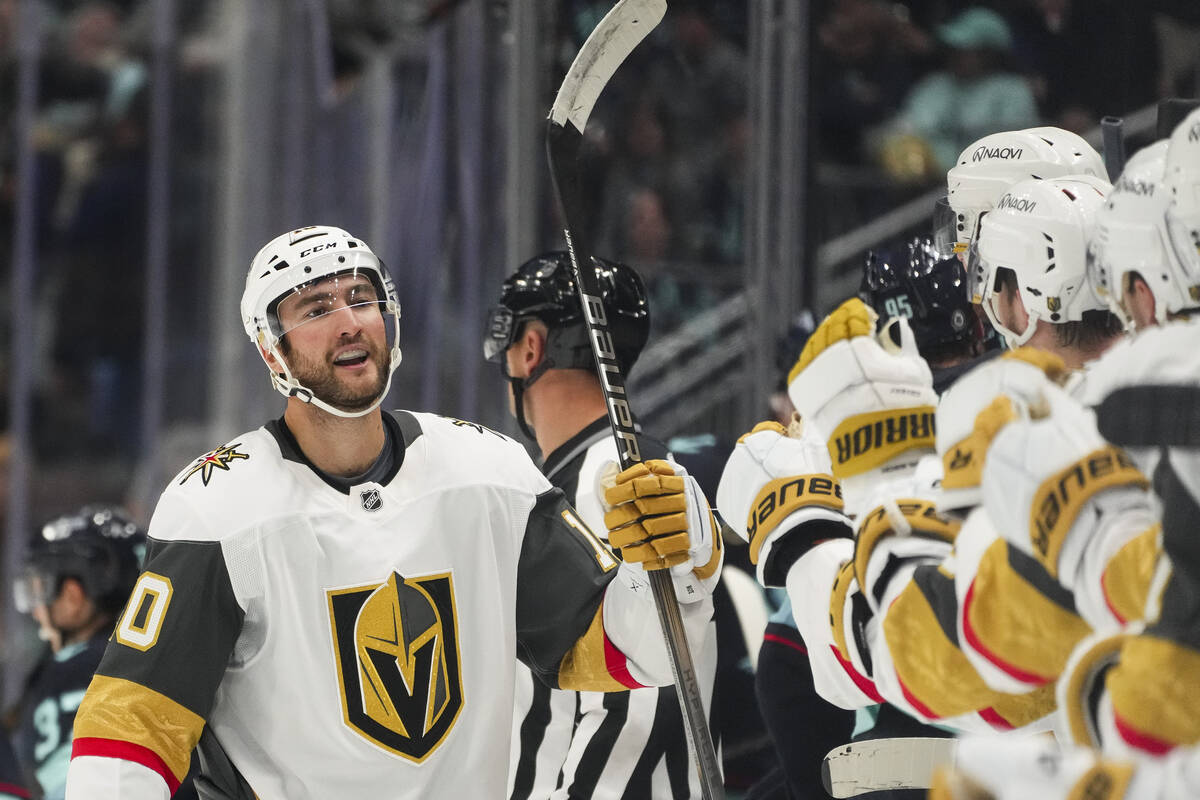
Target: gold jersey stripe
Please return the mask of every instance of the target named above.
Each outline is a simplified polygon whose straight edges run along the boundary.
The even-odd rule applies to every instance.
[[[559,688],[567,690],[609,692],[625,691],[629,688],[615,679],[608,670],[605,649],[605,636],[603,624],[603,604],[598,607],[586,632],[563,657],[560,663],[558,674]]]
[[[1107,676],[1107,685],[1115,714],[1128,726],[1142,734],[1176,746],[1200,743],[1200,717],[1195,712],[1196,698],[1200,696],[1200,652],[1180,643],[1147,634],[1128,637],[1121,651],[1120,662]]]
[[[1075,645],[1090,632],[1090,627],[1076,614],[1047,597],[1015,571],[1009,560],[1007,542],[998,539],[984,552],[964,606],[964,635],[973,646],[1004,671],[1026,682],[1039,684],[1054,680],[1061,674]]]
[[[1043,718],[1056,710],[1055,684],[1050,683],[1023,694],[996,693],[989,708],[1014,728],[1018,728]]]
[[[1142,619],[1148,595],[1160,552],[1158,540],[1161,529],[1161,524],[1156,524],[1124,545],[1108,562],[1101,579],[1105,597],[1110,608],[1122,623]]]
[[[937,718],[953,717],[994,706],[1002,697],[984,683],[961,650],[945,635],[932,608],[916,583],[909,583],[890,607],[883,624],[883,631],[897,675],[911,697]]]
[[[200,716],[164,695],[132,681],[97,674],[93,678],[77,713],[74,728],[75,738],[97,738],[129,742],[147,748],[158,755],[180,782],[188,771],[191,753],[199,739],[205,722]]]

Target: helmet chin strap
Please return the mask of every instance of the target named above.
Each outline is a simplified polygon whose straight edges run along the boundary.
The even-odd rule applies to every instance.
[[[1023,332],[1019,334],[1012,331],[1000,321],[998,315],[993,307],[994,298],[989,298],[983,305],[985,313],[995,330],[1001,334],[1008,349],[1012,350],[1022,346],[1032,338],[1038,324],[1038,317],[1033,314],[1029,314],[1027,323]]]
[[[380,406],[390,390],[393,376],[403,356],[397,342],[389,352],[389,363],[387,380],[381,392],[369,406],[359,411],[348,411],[335,407],[318,397],[294,377],[276,342],[270,346],[267,352],[274,357],[283,370],[283,374],[277,373],[274,369],[270,369],[271,384],[287,398],[296,398],[323,410],[332,415],[347,419],[363,417],[373,412]]]
[[[526,437],[536,443],[536,434],[526,419],[523,402],[525,390],[555,365],[550,357],[545,357],[531,372],[529,376],[524,378],[515,377],[508,375],[506,364],[502,359],[500,368],[511,385],[514,398],[515,417],[519,428]]]

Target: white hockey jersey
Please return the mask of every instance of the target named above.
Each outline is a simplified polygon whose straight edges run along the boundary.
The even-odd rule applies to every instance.
[[[610,688],[626,682],[670,681],[654,668],[628,661],[614,639],[647,653],[656,638],[631,629],[610,639],[613,616],[627,624],[639,595],[636,581],[611,579],[623,570],[516,443],[482,426],[427,414],[383,415],[398,445],[393,473],[376,482],[337,489],[309,464],[280,420],[200,457],[172,481],[155,511],[146,566],[78,715],[68,798],[166,797],[185,773],[198,738],[202,779],[219,787],[217,796],[275,799],[501,797],[505,789],[514,664],[518,656],[548,685]]]

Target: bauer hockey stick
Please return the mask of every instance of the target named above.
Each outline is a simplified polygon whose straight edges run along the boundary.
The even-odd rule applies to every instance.
[[[546,143],[552,180],[562,215],[564,233],[599,378],[601,382],[622,470],[642,461],[622,371],[618,363],[595,272],[590,266],[592,254],[589,233],[582,227],[584,190],[580,179],[579,158],[585,126],[600,93],[629,54],[661,20],[666,10],[666,0],[620,0],[589,35],[567,72],[551,110],[547,126]],[[652,570],[648,574],[669,654],[688,741],[698,770],[703,798],[714,800],[723,797],[721,772],[705,715],[702,696],[670,576],[665,570]]]

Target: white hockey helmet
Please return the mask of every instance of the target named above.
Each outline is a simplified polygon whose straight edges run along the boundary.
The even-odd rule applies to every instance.
[[[1186,264],[1172,243],[1167,224],[1167,212],[1171,197],[1162,181],[1168,141],[1164,139],[1138,151],[1129,161],[1097,215],[1088,253],[1089,279],[1097,294],[1108,302],[1110,309],[1128,325],[1132,322],[1121,301],[1127,274],[1138,272],[1155,297],[1155,316],[1160,324],[1166,320],[1167,314],[1195,307],[1199,303],[1189,297],[1189,288],[1197,283],[1195,273],[1189,278]]]
[[[1025,180],[1014,185],[982,219],[979,234],[972,243],[967,262],[968,290],[973,302],[981,304],[995,329],[1003,335],[1010,349],[1025,344],[1034,333],[1038,319],[1054,324],[1081,320],[1085,310],[1106,310],[1106,304],[1093,291],[1087,281],[1087,245],[1096,213],[1111,188],[1107,181],[1097,177],[1084,175],[1042,180]],[[1017,277],[1018,292],[1029,319],[1024,331],[1011,331],[1001,323],[995,308],[998,269],[1011,269]]]
[[[937,204],[934,223],[936,244],[941,252],[965,252],[977,232],[980,215],[994,208],[999,199],[1017,182],[1029,179],[1045,179],[1073,175],[1090,175],[1102,178],[1107,176],[1102,158],[1081,136],[1055,127],[1037,127],[1021,130],[1001,132],[983,137],[967,147],[947,174],[947,196]]]
[[[1171,243],[1182,267],[1182,290],[1187,301],[1185,308],[1200,308],[1200,108],[1192,111],[1175,129],[1170,137],[1165,162],[1163,182],[1170,198],[1167,210],[1167,227]]]
[[[366,415],[379,406],[390,388],[392,375],[402,359],[398,339],[400,305],[394,285],[383,264],[362,240],[339,228],[328,226],[308,226],[280,235],[268,242],[251,261],[240,306],[244,330],[258,347],[265,363],[268,355],[273,355],[283,368],[282,374],[271,368],[271,382],[285,397],[296,397],[339,417],[358,417]],[[315,282],[342,275],[366,277],[375,288],[375,297],[368,302],[393,322],[386,384],[380,394],[368,408],[351,412],[336,407],[322,400],[295,378],[279,348],[280,341],[287,331],[283,330],[277,314],[278,306],[283,299]]]

